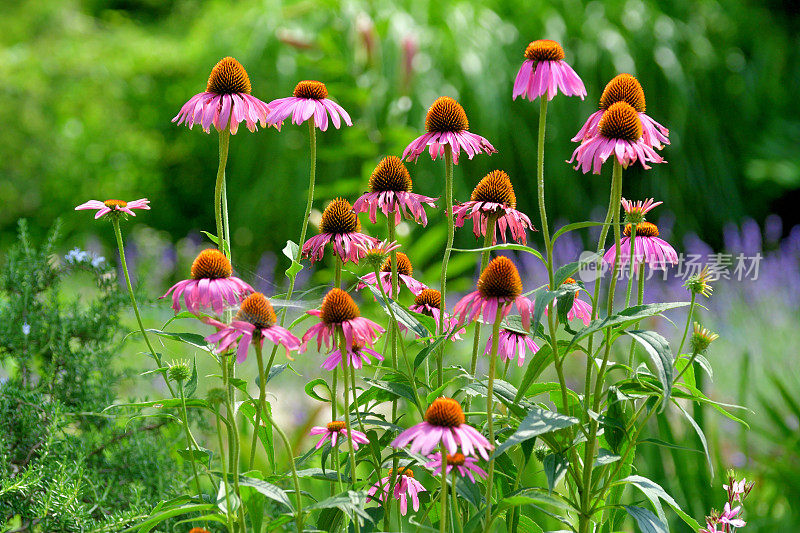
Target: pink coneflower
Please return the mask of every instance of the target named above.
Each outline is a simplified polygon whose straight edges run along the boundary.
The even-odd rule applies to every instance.
[[[506,243],[506,228],[510,230],[512,238],[517,242],[526,243],[526,229],[535,230],[528,216],[516,209],[516,196],[510,179],[506,173],[500,170],[494,170],[481,179],[472,192],[470,201],[454,206],[454,214],[456,215],[455,226],[460,227],[464,225],[466,219],[472,219],[473,225],[473,232],[476,237],[485,236],[488,229],[489,218],[493,216],[496,221],[492,243],[497,244],[497,231]]]
[[[403,158],[407,161],[416,161],[427,147],[430,155],[434,160],[445,154],[445,145],[451,145],[453,163],[457,165],[459,155],[462,147],[470,160],[477,153],[497,153],[496,149],[484,138],[468,131],[469,123],[463,107],[453,98],[443,96],[434,101],[427,113],[426,120],[426,133],[413,141],[404,149]]]
[[[129,202],[121,200],[110,199],[105,201],[90,200],[76,207],[75,210],[88,210],[95,209],[97,212],[94,218],[97,219],[109,214],[127,215],[136,216],[132,210],[137,209],[150,210],[148,199],[144,198]]]
[[[328,127],[328,114],[335,128],[339,129],[342,119],[348,127],[353,125],[348,113],[337,103],[327,98],[328,91],[324,83],[311,80],[299,81],[294,90],[293,96],[274,100],[269,103],[271,110],[266,120],[271,125],[279,126],[291,116],[292,123],[297,125],[301,124],[313,116],[314,120],[314,125],[322,131],[326,131]]]
[[[584,174],[591,168],[594,174],[599,174],[603,163],[613,154],[624,169],[638,160],[644,169],[652,168],[646,162],[660,163],[665,162],[643,138],[643,131],[642,122],[633,106],[621,101],[610,105],[601,118],[598,125],[598,134],[589,139],[583,141],[573,153],[568,163],[577,162],[575,169],[581,169]]]
[[[516,357],[518,362],[519,367],[523,366],[527,350],[534,354],[539,350],[538,346],[530,336],[511,330],[503,328],[501,329],[498,341],[497,353],[504,362],[512,360]],[[490,355],[491,351],[493,336],[489,336],[484,354]]]
[[[529,299],[522,295],[522,283],[518,272],[512,261],[504,256],[498,256],[490,262],[481,274],[477,284],[477,290],[463,297],[456,305],[453,311],[454,316],[458,317],[460,323],[471,322],[482,315],[484,323],[491,323],[495,321],[498,308],[502,309],[503,316],[507,316],[513,304],[517,307],[522,319],[523,324],[526,329],[530,326],[531,303]]]
[[[252,293],[243,300],[239,310],[230,323],[226,324],[210,318],[205,318],[204,322],[217,328],[218,332],[208,336],[204,339],[211,344],[217,344],[215,353],[222,353],[234,343],[238,341],[237,354],[237,362],[241,363],[246,359],[249,347],[254,340],[262,347],[265,339],[269,339],[273,343],[281,345],[285,348],[287,357],[291,358],[290,351],[297,351],[300,347],[300,341],[286,329],[276,324],[277,320],[273,307],[267,298],[262,293]]]
[[[413,267],[407,255],[401,252],[396,252],[398,278],[401,283],[397,285],[399,294],[401,284],[405,285],[415,296],[428,287],[426,285],[416,280],[412,277],[413,271]],[[392,290],[392,281],[391,276],[392,268],[391,257],[387,257],[378,273],[383,290],[393,299],[397,296]],[[376,276],[374,272],[370,272],[362,277],[358,287],[359,290],[365,288],[366,284],[376,286]]]
[[[465,422],[465,417],[459,402],[451,398],[439,397],[432,402],[426,411],[424,421],[402,432],[390,445],[395,448],[402,448],[411,442],[410,451],[428,456],[441,442],[450,454],[456,454],[460,445],[463,454],[471,456],[477,452],[488,461],[488,451],[494,448],[484,436]]]
[[[345,366],[350,365],[354,368],[359,370],[365,365],[369,365],[371,361],[370,357],[374,357],[379,361],[383,361],[384,357],[376,351],[366,346],[362,343],[354,342],[352,348],[347,350],[347,356],[344,363]],[[340,348],[335,348],[325,360],[320,367],[326,370],[332,371],[343,362]]]
[[[667,264],[678,264],[678,258],[677,253],[671,245],[659,237],[659,230],[655,224],[648,222],[642,222],[636,225],[636,231],[634,243],[634,268],[643,262],[653,269],[665,269]],[[629,264],[631,248],[630,243],[632,224],[626,224],[620,243],[620,266]],[[616,257],[616,244],[605,253],[604,258],[606,263],[613,265]]]
[[[574,294],[574,299],[573,304],[567,314],[567,320],[570,321],[577,319],[582,320],[585,326],[588,326],[591,321],[592,313],[593,309],[590,303],[584,301],[578,298],[579,294],[577,289]],[[576,285],[576,280],[568,276],[561,285]],[[551,306],[547,306],[545,309],[545,313],[547,314]]]
[[[347,350],[352,350],[354,345],[372,345],[374,341],[384,329],[374,322],[360,316],[360,310],[349,294],[339,288],[334,288],[327,293],[322,302],[320,309],[313,309],[306,313],[320,318],[320,322],[309,329],[302,338],[303,343],[300,351],[304,352],[310,339],[317,336],[318,350],[321,350],[323,344],[330,349],[340,327],[343,332]]]
[[[251,132],[257,129],[256,123],[259,122],[263,128],[267,125],[266,121],[270,108],[267,104],[251,95],[251,83],[243,66],[233,57],[225,57],[214,66],[208,80],[206,91],[195,95],[184,104],[177,116],[173,118],[172,122],[178,121],[178,125],[185,123],[191,129],[194,124],[200,124],[205,132],[209,134],[212,123],[218,132],[229,128],[231,134],[236,134],[240,123],[244,121]]]
[[[313,262],[322,260],[325,245],[331,242],[335,253],[343,262],[351,261],[357,263],[363,255],[363,247],[377,240],[361,233],[361,225],[357,215],[353,212],[351,204],[346,200],[339,197],[330,202],[323,212],[319,228],[320,233],[307,240],[302,246],[302,256],[309,259]]]
[[[347,441],[348,435],[345,422],[336,420],[329,423],[325,426],[315,426],[310,431],[310,435],[324,435],[316,444],[315,448],[320,449],[326,441],[330,441],[332,447],[336,447],[338,442]],[[353,449],[357,450],[360,444],[368,444],[369,440],[365,434],[352,429],[351,433],[353,445]]]
[[[580,96],[582,100],[587,93],[583,82],[575,72],[564,60],[565,54],[559,42],[545,39],[531,42],[526,49],[524,55],[526,59],[520,68],[513,87],[513,100],[519,95],[531,101],[546,94],[551,101],[559,89],[565,96]]]
[[[630,223],[638,223],[645,220],[645,215],[650,211],[663,203],[662,201],[655,202],[653,197],[641,202],[641,200],[634,202],[621,197],[621,203],[625,213],[625,222]]]
[[[393,496],[399,503],[401,515],[406,516],[408,505],[407,497],[410,496],[412,501],[412,505],[415,512],[419,510],[419,503],[418,493],[427,491],[423,485],[415,479],[413,473],[409,468],[403,467],[399,467],[394,471],[395,483],[393,491]],[[383,477],[380,481],[372,486],[368,492],[368,501],[377,499],[382,502],[389,493],[393,471],[390,469],[387,476]],[[376,499],[376,493],[379,493]]]
[[[669,130],[654,120],[645,113],[646,107],[644,91],[637,79],[629,74],[619,74],[607,84],[600,98],[599,110],[592,114],[572,141],[581,142],[597,135],[599,124],[604,114],[613,103],[620,102],[626,102],[635,109],[641,122],[643,139],[646,144],[654,148],[662,149],[664,144],[670,144],[668,137]]]
[[[408,308],[412,311],[432,317],[438,328],[441,316],[441,292],[435,289],[426,288],[415,296],[414,303]],[[447,333],[456,329],[459,325],[458,319],[445,313],[445,326],[442,330]],[[453,332],[450,338],[452,342],[461,340],[461,334],[465,333],[465,328]],[[400,329],[406,332],[407,328],[402,324],[400,324]]]
[[[476,481],[475,476],[481,479],[486,477],[487,473],[477,465],[477,458],[471,457],[467,457],[460,453],[446,455],[446,474],[450,474],[454,467],[462,477],[468,477],[474,484]],[[433,470],[434,476],[440,476],[442,467],[441,452],[437,452],[428,456],[430,460],[425,466]]]
[[[238,305],[243,296],[254,291],[251,286],[237,277],[232,275],[232,267],[230,261],[218,249],[207,249],[200,252],[191,265],[191,278],[181,281],[172,286],[161,298],[165,298],[172,293],[172,307],[176,313],[181,310],[181,297],[188,311],[197,315],[201,309],[213,309],[217,314],[221,314],[225,308]]]
[[[400,224],[401,215],[408,219],[412,219],[424,226],[427,224],[427,216],[424,209],[424,204],[434,208],[436,199],[411,192],[412,188],[412,181],[409,173],[401,159],[395,156],[388,156],[380,161],[371,176],[369,182],[370,192],[364,194],[355,201],[353,208],[356,213],[369,212],[369,218],[372,223],[376,223],[379,208],[388,219],[390,213],[394,213],[394,225]]]

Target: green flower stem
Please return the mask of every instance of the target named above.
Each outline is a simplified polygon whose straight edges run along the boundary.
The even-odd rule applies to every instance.
[[[334,278],[334,288],[341,288],[342,270],[343,265],[343,261],[337,256],[335,257]]]
[[[391,320],[389,323],[388,334],[390,344],[392,369],[396,372],[398,369],[397,352],[398,332],[395,321]],[[396,250],[392,250],[391,255],[391,285],[392,289],[391,293],[397,296],[399,291],[399,282],[397,258],[397,254]],[[395,225],[394,220],[391,216],[387,215],[387,238],[390,244],[395,240]],[[391,522],[392,502],[393,498],[386,498],[385,519],[386,529]],[[397,410],[398,402],[397,398],[393,398],[392,403],[392,423],[397,423]],[[395,473],[399,464],[399,458],[395,455],[392,460],[392,479],[397,475]],[[375,275],[377,285],[382,287],[379,274],[376,269]],[[377,468],[379,477],[380,462],[379,462]],[[393,484],[394,479],[390,480]]]
[[[495,442],[495,438],[493,420],[493,395],[500,325],[503,318],[503,305],[498,305],[495,319],[493,327],[487,390],[487,406],[486,410],[488,433],[488,442],[493,446]],[[491,459],[488,465],[488,472],[486,480],[486,515],[484,529],[484,533],[489,533],[491,525],[491,505],[493,489],[493,479],[495,460]]]
[[[267,410],[265,395],[266,393],[266,376],[262,352],[263,348],[258,348],[256,351],[258,367],[259,383],[259,398],[256,407],[256,411],[254,428],[251,446],[249,462],[249,469],[252,470],[255,456],[255,452],[258,442],[258,435],[261,423],[262,412]],[[261,340],[259,332],[253,336],[254,343],[259,344]],[[271,365],[267,368],[272,368]]]
[[[346,343],[343,331],[340,327],[337,335],[339,343],[339,349],[342,355],[342,368],[344,391],[344,418],[346,429],[350,463],[350,486],[354,491],[355,487],[357,474],[356,470],[355,453],[352,437],[352,429],[350,421],[350,403],[349,399],[348,368],[352,369],[346,362]],[[358,518],[354,518],[353,523],[356,533],[360,533],[360,528]]]
[[[216,405],[214,409],[219,450],[220,460],[223,472],[223,483],[225,492],[226,512],[226,520],[229,533],[234,533],[233,518],[231,514],[231,507],[229,494],[228,477],[228,470],[227,463],[224,456],[224,447],[222,433],[222,429],[220,423],[220,417],[218,407]]]
[[[690,328],[691,323],[695,305],[696,298],[696,294],[692,291],[691,297],[690,304],[685,327],[682,337],[682,339],[677,352],[677,356],[680,356],[681,353]]]
[[[441,273],[440,278],[440,292],[441,296],[440,315],[442,318],[437,326],[437,334],[442,335],[444,331],[444,318],[446,311],[446,293],[447,269],[454,238],[453,201],[453,170],[452,149],[450,145],[446,143],[444,152],[445,168],[445,216],[448,230],[447,241],[443,256]],[[437,360],[437,387],[443,385],[443,357],[446,343],[442,341]]]
[[[476,320],[470,373],[474,376],[476,372],[478,355],[480,346],[481,326],[481,322]],[[483,248],[487,248],[492,246],[496,223],[498,215],[493,213],[487,217],[487,230],[484,239]],[[482,273],[488,264],[490,255],[490,250],[484,250],[481,255],[480,272]]]
[[[228,422],[229,464],[234,481],[234,491],[238,499],[241,498],[241,494],[239,482],[239,459],[240,447],[238,427],[236,421],[236,415],[233,406],[233,396],[232,387],[230,383],[229,368],[229,362],[224,358],[233,356],[222,354],[220,357],[220,363],[223,374],[223,381],[226,394],[226,407]],[[239,521],[243,530],[246,526],[244,510],[242,505],[238,505],[238,509]]]
[[[225,237],[225,231],[223,223],[223,204],[222,199],[225,186],[225,172],[228,156],[230,136],[230,130],[227,128],[219,132],[219,164],[216,178],[214,204],[214,208],[216,225],[216,236],[218,240],[218,247],[229,259],[230,248],[230,244]],[[227,216],[227,207],[225,207],[225,212]]]
[[[447,451],[443,442],[440,446],[441,454],[441,480],[440,501],[441,505],[440,520],[440,528],[439,526],[440,533],[446,533],[447,529],[447,517],[448,513],[447,504],[447,495],[448,491],[447,482],[447,459],[446,461]],[[454,503],[458,501],[455,499]]]
[[[199,478],[197,471],[196,462],[194,456],[194,445],[193,447],[191,432],[188,423],[188,417],[183,385],[183,380],[177,382],[180,395],[182,410],[182,421],[184,430],[186,435],[187,445],[187,449],[190,454],[190,461],[198,493],[198,497],[202,498],[202,491]]]
[[[454,522],[457,527],[458,533],[463,533],[463,527],[458,495],[457,492],[457,469],[453,467],[452,474],[452,478],[451,483],[454,515]],[[447,465],[446,457],[441,460],[443,461],[442,465],[443,469],[446,469]]]
[[[645,270],[645,263],[643,262],[639,265],[638,274],[638,284],[637,305],[642,305],[643,303],[645,276],[644,278]],[[628,366],[631,370],[630,375],[633,376],[633,360],[635,352],[635,342],[632,338],[628,361]],[[633,324],[633,329],[638,329],[639,321]],[[634,231],[632,230],[632,236]]]
[[[634,254],[635,252],[635,241],[637,224],[631,224],[630,246],[629,261],[630,266],[629,269],[629,277],[626,290],[625,308],[628,308],[630,304],[635,268]]]
[[[337,394],[338,372],[338,366],[333,369],[331,391],[331,421],[337,421]],[[340,462],[339,447],[337,442],[337,445],[332,447],[334,460],[336,467],[337,479],[338,483],[337,484],[339,493],[343,492],[344,490],[340,469]],[[334,495],[333,483],[331,483],[331,495]]]
[[[115,234],[121,264],[126,282],[126,284],[133,308],[136,319],[146,344],[153,358],[156,362],[159,368],[163,367],[162,361],[160,355],[153,348],[143,324],[131,282],[126,260],[123,240],[120,227],[119,216],[112,216],[111,219]],[[160,370],[163,377],[172,397],[175,397],[175,393],[167,376],[166,370]]]

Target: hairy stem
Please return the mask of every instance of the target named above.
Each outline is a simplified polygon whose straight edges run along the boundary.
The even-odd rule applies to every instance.
[[[446,296],[447,268],[454,239],[453,198],[453,168],[452,149],[450,145],[446,143],[444,152],[445,168],[445,216],[447,224],[447,241],[443,256],[440,280],[440,292],[441,296],[440,315],[442,317],[437,327],[437,334],[442,335],[444,331],[444,317],[446,313]],[[443,359],[446,343],[442,341],[437,360],[437,386],[443,385]]]
[[[214,202],[214,208],[216,227],[216,236],[218,240],[218,247],[223,254],[230,259],[230,243],[226,240],[223,222],[223,215],[222,198],[225,187],[225,172],[228,156],[230,136],[230,130],[226,128],[219,132],[219,164],[216,178]],[[227,216],[227,207],[225,207],[225,212]]]
[[[182,411],[182,421],[184,430],[186,435],[187,445],[187,449],[190,455],[190,461],[198,493],[198,497],[202,497],[202,491],[196,465],[194,454],[194,449],[192,441],[192,437],[188,423],[188,416],[183,385],[183,380],[177,382],[180,396]]]
[[[495,440],[493,418],[493,395],[500,325],[503,318],[503,304],[498,305],[492,333],[492,342],[490,354],[490,363],[487,387],[487,408],[486,413],[487,417],[488,439],[491,446],[494,446]],[[484,533],[489,533],[491,525],[491,505],[493,489],[493,478],[495,461],[493,458],[489,461],[488,468],[488,472],[486,480],[486,509]]]

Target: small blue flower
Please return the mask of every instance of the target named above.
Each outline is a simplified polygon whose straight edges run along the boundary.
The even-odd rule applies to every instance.
[[[27,322],[24,322],[21,329],[22,329],[22,333],[26,336],[30,335],[31,327]]]

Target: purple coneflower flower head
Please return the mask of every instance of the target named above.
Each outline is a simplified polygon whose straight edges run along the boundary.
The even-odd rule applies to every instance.
[[[591,321],[591,318],[593,309],[590,303],[584,301],[579,298],[579,291],[575,290],[573,305],[567,313],[567,320],[570,321],[577,319],[581,319],[585,326],[588,326]],[[561,285],[576,285],[576,280],[568,276]],[[545,312],[547,315],[551,306],[546,306]]]
[[[719,519],[720,523],[730,527],[738,528],[746,526],[746,522],[740,518],[736,518],[742,509],[742,506],[738,506],[732,509],[730,502],[726,502],[722,513]]]
[[[427,288],[416,295],[414,302],[409,308],[412,311],[432,317],[438,328],[441,317],[441,294],[439,290]],[[465,328],[461,328],[454,332],[460,325],[458,319],[450,315],[445,312],[445,328],[443,328],[445,333],[453,331],[450,339],[453,342],[461,339],[461,334],[466,333]],[[403,324],[399,324],[400,330],[405,331],[408,329]]]
[[[347,350],[352,350],[355,345],[363,345],[372,346],[374,340],[385,330],[374,322],[360,316],[360,310],[349,294],[341,289],[335,288],[327,293],[322,302],[320,309],[309,310],[307,313],[320,318],[320,322],[310,328],[304,335],[302,339],[301,353],[307,349],[307,344],[313,337],[317,337],[317,346],[320,351],[323,344],[330,350],[340,327],[344,335]]]
[[[407,255],[401,252],[397,252],[397,264],[398,278],[401,283],[398,284],[398,295],[400,290],[401,285],[405,285],[415,296],[428,287],[426,285],[416,280],[412,277],[413,271],[413,267]],[[385,259],[385,260],[378,273],[380,281],[384,291],[393,299],[397,297],[392,290],[391,269],[392,271],[391,255]],[[367,284],[376,286],[376,277],[374,272],[370,272],[362,277],[358,287],[359,290],[365,288]]]
[[[678,263],[677,253],[671,245],[659,237],[659,230],[655,224],[648,222],[643,222],[636,225],[636,233],[634,239],[634,268],[645,262],[651,269],[665,269],[668,263],[673,265]],[[632,228],[632,224],[626,224],[620,243],[620,266],[629,265],[631,248],[630,243]],[[604,259],[608,264],[613,265],[616,257],[616,243],[604,254]]]
[[[521,316],[523,324],[526,329],[530,327],[531,301],[522,294],[522,283],[517,268],[511,260],[504,256],[498,256],[491,261],[481,274],[477,284],[477,290],[463,297],[456,305],[453,310],[453,315],[458,317],[460,323],[471,322],[482,315],[484,323],[494,323],[498,309],[502,309],[502,316],[507,316],[511,310],[512,304],[516,306]]]
[[[605,111],[598,124],[598,133],[594,136],[583,141],[574,151],[569,163],[576,162],[575,170],[579,169],[585,174],[591,169],[594,174],[599,174],[603,163],[613,154],[624,169],[637,161],[646,169],[652,168],[646,163],[661,163],[665,162],[643,138],[643,131],[642,122],[634,108],[625,102],[616,102]]]
[[[373,238],[361,233],[361,224],[351,205],[346,199],[337,198],[330,202],[323,212],[319,228],[320,233],[307,240],[302,246],[302,256],[310,259],[312,263],[321,260],[326,244],[331,243],[335,253],[344,262],[350,261],[357,263],[362,256],[364,247],[377,241]]]
[[[480,479],[487,477],[487,473],[481,468],[477,464],[478,459],[474,457],[467,457],[460,453],[446,454],[446,474],[450,474],[454,467],[461,477],[469,478],[474,483],[476,482],[475,475]],[[434,476],[440,476],[442,467],[441,452],[437,452],[428,456],[430,460],[425,466],[433,470]]]
[[[172,286],[161,298],[165,298],[172,293],[172,307],[177,314],[181,309],[181,298],[187,310],[197,315],[202,309],[213,309],[215,313],[220,314],[228,307],[237,306],[244,295],[254,292],[253,288],[248,284],[232,274],[232,267],[230,262],[223,253],[216,249],[207,249],[200,252],[191,265],[191,278],[181,281]]]
[[[455,454],[460,446],[463,454],[470,456],[478,454],[488,461],[488,452],[495,447],[486,438],[470,425],[466,424],[464,414],[459,402],[451,398],[439,397],[432,402],[426,411],[424,421],[402,432],[390,445],[395,448],[402,448],[411,443],[410,451],[428,455],[441,443],[450,454]]]
[[[129,202],[121,200],[110,199],[105,201],[90,200],[80,205],[75,207],[75,210],[98,210],[94,218],[98,219],[106,215],[115,216],[120,216],[125,215],[136,216],[132,209],[150,210],[148,199],[143,198]]]
[[[266,121],[270,108],[267,104],[251,95],[251,83],[243,66],[233,57],[225,57],[214,66],[208,80],[206,91],[195,95],[186,102],[172,122],[185,123],[191,130],[194,124],[200,124],[203,130],[209,134],[212,123],[217,131],[228,129],[232,135],[237,133],[239,124],[243,121],[251,132],[256,131],[258,122],[263,128],[267,125]]]
[[[540,349],[531,337],[525,334],[503,328],[499,335],[497,353],[503,362],[513,360],[516,356],[519,368],[523,366],[527,350],[534,354]],[[493,335],[489,336],[484,354],[490,355],[492,346]]]
[[[313,117],[314,125],[322,131],[327,131],[329,121],[339,130],[342,120],[348,126],[352,126],[352,122],[348,113],[338,104],[332,100],[328,99],[328,91],[324,83],[311,80],[299,81],[294,90],[293,96],[274,100],[269,104],[271,111],[267,117],[267,122],[278,127],[291,116],[292,123],[298,125]]]
[[[408,509],[408,497],[410,496],[413,508],[415,512],[419,510],[419,503],[418,493],[427,491],[423,485],[415,479],[413,473],[409,468],[403,467],[398,467],[395,472],[395,484],[392,492],[395,499],[399,501],[401,515],[405,516]],[[377,500],[383,502],[390,491],[390,486],[392,478],[392,470],[390,469],[388,475],[372,486],[368,492],[368,501],[373,500]]]
[[[325,426],[316,426],[311,429],[310,435],[324,435],[317,443],[315,448],[320,449],[326,441],[330,441],[332,447],[336,447],[340,441],[347,441],[348,435],[345,422],[336,420],[329,423]],[[353,449],[357,450],[360,444],[368,444],[369,440],[365,434],[352,429],[351,433],[353,444]]]
[[[453,98],[443,96],[434,101],[427,113],[426,120],[426,133],[413,141],[404,149],[403,158],[407,161],[416,161],[427,147],[430,155],[434,160],[445,154],[445,145],[449,145],[452,150],[453,163],[458,164],[459,155],[462,147],[470,160],[475,154],[484,153],[490,154],[498,152],[486,139],[476,134],[469,132],[469,123],[463,107]]]
[[[662,201],[655,202],[653,197],[642,201],[640,200],[635,202],[622,198],[621,202],[625,215],[624,221],[627,223],[633,223],[637,224],[641,222],[645,221],[645,215],[650,211],[663,203]]]
[[[500,170],[494,170],[481,179],[472,192],[470,201],[454,206],[455,222],[456,227],[462,227],[467,219],[471,219],[473,223],[473,232],[476,237],[485,236],[487,231],[489,218],[495,216],[496,222],[492,243],[496,245],[498,230],[504,243],[506,240],[506,229],[510,230],[512,238],[516,241],[525,244],[526,240],[525,228],[535,230],[528,216],[516,209],[516,196],[510,179],[506,173]]]
[[[353,207],[356,213],[369,212],[369,218],[372,223],[376,223],[378,208],[388,218],[390,213],[394,213],[394,221],[395,227],[400,221],[402,216],[425,226],[427,222],[427,216],[424,209],[424,204],[434,208],[436,199],[411,192],[412,188],[412,181],[409,173],[401,159],[395,156],[388,156],[380,161],[371,176],[369,182],[370,192],[365,193],[354,202]]]
[[[366,346],[362,343],[354,342],[352,348],[347,351],[347,356],[343,361],[340,348],[337,348],[330,353],[320,367],[326,370],[332,371],[339,365],[345,366],[349,365],[356,369],[360,370],[363,366],[371,363],[371,357],[375,357],[379,361],[383,361],[384,357],[378,352]]]
[[[669,130],[654,120],[645,113],[646,106],[643,88],[635,77],[624,73],[618,75],[607,84],[600,98],[599,110],[591,115],[578,133],[571,141],[581,142],[597,135],[600,122],[604,114],[612,104],[619,102],[625,102],[632,106],[637,112],[642,125],[642,134],[644,143],[654,148],[661,149],[666,144],[670,144],[668,137]]]
[[[559,89],[565,96],[579,96],[582,100],[587,93],[583,82],[573,69],[564,60],[565,55],[560,43],[551,40],[544,39],[532,41],[525,50],[525,60],[520,68],[514,83],[513,92],[513,99],[520,96],[531,101],[546,94],[548,100],[552,100]]]
[[[286,329],[276,324],[277,320],[273,307],[267,298],[262,293],[252,293],[243,300],[237,313],[228,325],[211,318],[205,318],[204,322],[217,328],[218,332],[204,338],[207,342],[217,345],[215,352],[222,353],[237,341],[237,362],[242,363],[246,358],[249,347],[255,340],[262,348],[265,339],[284,347],[287,356],[291,359],[290,352],[300,349],[300,341]]]

